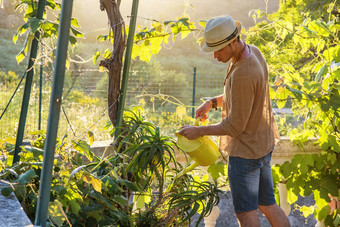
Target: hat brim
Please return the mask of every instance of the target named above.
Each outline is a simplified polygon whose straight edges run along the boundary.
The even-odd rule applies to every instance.
[[[221,49],[229,44],[238,37],[241,31],[242,27],[242,25],[240,21],[234,20],[235,24],[237,28],[237,33],[234,39],[230,40],[227,42],[217,46],[211,47],[207,46],[207,44],[204,38],[203,37],[201,47],[201,51],[205,53],[209,53],[217,51]]]

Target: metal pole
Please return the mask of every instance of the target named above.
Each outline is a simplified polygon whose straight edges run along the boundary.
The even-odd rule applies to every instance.
[[[119,127],[121,126],[124,108],[126,96],[126,91],[127,89],[129,72],[131,60],[131,56],[134,37],[138,8],[139,0],[133,0],[133,3],[131,13],[131,17],[129,31],[125,56],[124,66],[123,68],[122,83],[120,93],[120,101],[119,99],[117,118],[115,133],[115,138],[117,138],[119,134]]]
[[[192,104],[193,108],[192,106],[192,118],[196,117],[195,116],[195,106],[194,108],[195,104],[195,100],[196,86],[196,66],[194,67],[193,78],[193,91]]]
[[[40,70],[39,87],[39,115],[38,126],[38,130],[41,130],[41,124],[42,108],[42,83],[43,67],[43,58],[41,58]],[[44,49],[40,50],[43,51],[43,50]]]
[[[55,70],[53,76],[53,81],[48,122],[46,140],[44,150],[44,155],[39,192],[35,223],[36,226],[45,226],[46,224],[48,210],[50,197],[50,193],[52,177],[52,173],[54,157],[60,112],[65,73],[65,65],[67,54],[72,10],[73,4],[73,0],[63,0],[62,5],[60,23],[59,27],[57,49],[55,64]]]
[[[38,41],[40,34],[38,30],[35,34],[35,37],[32,42],[27,70],[25,86],[20,116],[18,129],[17,134],[14,154],[13,161],[13,165],[17,162],[18,162],[20,158],[19,157],[20,147],[22,144],[24,133],[26,120],[30,96],[33,77],[34,72],[33,68],[36,58],[38,46]],[[39,0],[38,6],[37,13],[36,17],[39,19],[42,19],[45,6],[46,0]]]

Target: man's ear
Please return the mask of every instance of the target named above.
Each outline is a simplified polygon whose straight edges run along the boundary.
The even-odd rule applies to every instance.
[[[236,37],[231,43],[234,45],[238,43],[238,39]]]

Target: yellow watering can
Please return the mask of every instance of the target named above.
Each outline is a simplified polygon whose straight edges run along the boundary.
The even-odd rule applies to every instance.
[[[201,166],[209,166],[215,163],[215,162],[219,157],[220,153],[218,149],[218,147],[215,143],[210,137],[206,136],[204,136],[194,140],[190,140],[183,136],[178,133],[175,134],[178,138],[178,144],[182,149],[182,150],[190,156],[195,162],[189,166],[181,172],[174,177],[174,179],[176,179],[180,177],[186,173],[192,170],[196,167],[200,165]],[[195,123],[197,127],[199,124],[200,119],[198,118]]]

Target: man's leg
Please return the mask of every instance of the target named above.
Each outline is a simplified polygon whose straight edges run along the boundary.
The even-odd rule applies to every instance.
[[[229,156],[228,169],[229,184],[233,200],[233,203],[236,215],[239,222],[240,226],[245,227],[249,226],[254,227],[259,227],[259,222],[257,213],[258,203],[259,188],[260,176],[260,169],[262,165],[260,159],[245,159],[237,157],[233,157]]]
[[[274,205],[264,206],[258,205],[259,210],[263,213],[273,227],[290,227],[290,225],[289,221],[287,217],[283,211],[277,204],[272,204]]]
[[[258,217],[257,210],[253,210],[251,211],[244,212],[238,213],[236,213],[237,218],[241,227],[260,227]]]
[[[276,204],[275,197],[273,187],[273,182],[270,163],[271,157],[271,153],[262,159],[263,166],[261,169],[260,176],[259,201],[258,206],[259,210],[263,213],[273,227],[289,227],[290,225],[289,221],[287,217],[281,208]]]

